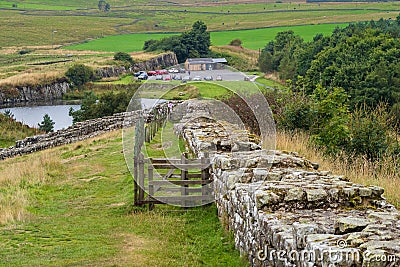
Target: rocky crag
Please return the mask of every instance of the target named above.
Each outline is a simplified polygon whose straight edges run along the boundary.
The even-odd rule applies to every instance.
[[[7,88],[0,88],[0,105],[9,103],[28,102],[35,102],[50,101],[62,98],[64,94],[68,92],[70,88],[70,84],[68,83],[66,79],[62,78],[52,83],[43,85],[37,85],[33,86],[27,85],[11,87],[7,86]]]
[[[186,108],[185,121],[176,128],[187,140],[192,151],[200,156],[206,150],[212,150],[212,171],[214,194],[221,221],[235,235],[235,244],[243,256],[247,257],[252,266],[299,266],[303,267],[320,266],[376,267],[391,266],[400,266],[400,213],[383,197],[384,189],[376,186],[365,186],[349,182],[345,177],[333,175],[327,171],[318,171],[318,165],[294,153],[285,153],[273,150],[262,150],[257,142],[247,139],[248,132],[226,122],[220,121],[213,121],[202,103],[191,102]],[[229,138],[229,132],[235,133],[235,138]]]
[[[48,84],[38,85],[24,85],[16,86],[6,85],[0,86],[0,105],[23,102],[43,102],[61,99],[70,89],[70,84],[65,77],[64,78],[60,78]],[[117,77],[122,74],[139,70],[153,70],[173,66],[178,64],[178,63],[175,53],[164,53],[162,54],[143,62],[136,62],[132,68],[128,69],[122,66],[112,66],[97,68],[95,71],[96,76],[102,78]]]

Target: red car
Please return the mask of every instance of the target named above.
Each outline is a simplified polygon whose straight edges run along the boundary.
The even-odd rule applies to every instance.
[[[156,72],[156,76],[157,75],[169,74],[169,72],[167,70],[163,69],[164,70],[158,70],[154,71]]]
[[[164,81],[170,81],[171,80],[171,76],[169,75],[168,75],[164,77]]]
[[[149,71],[147,72],[148,76],[152,76],[157,75],[157,72],[155,71]]]

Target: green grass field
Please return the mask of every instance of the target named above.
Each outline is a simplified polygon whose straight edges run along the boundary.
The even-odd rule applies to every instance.
[[[0,266],[231,266],[247,266],[233,246],[232,238],[225,232],[218,219],[215,206],[183,209],[158,204],[153,212],[132,206],[133,200],[133,179],[128,171],[122,152],[121,132],[114,132],[94,139],[6,161],[0,163],[0,197],[0,218],[4,218],[4,207],[13,195],[20,200],[22,195],[25,196],[21,213],[26,215],[21,219],[5,225],[0,225]],[[17,205],[9,201],[11,210],[17,209]],[[13,178],[12,182],[2,179],[6,177]],[[32,176],[37,176],[38,180],[33,181]]]
[[[303,26],[281,27],[247,30],[227,31],[211,32],[211,40],[212,44],[217,46],[226,45],[232,40],[238,38],[243,41],[243,46],[247,48],[256,50],[265,46],[269,41],[274,39],[276,34],[281,31],[293,30],[297,34],[303,37],[307,41],[311,40],[315,35],[321,33],[325,35],[329,34],[337,27],[344,27],[348,24],[322,24],[318,25],[307,25]],[[118,51],[130,52],[137,51],[141,51],[143,47],[144,41],[151,39],[160,39],[164,37],[170,36],[173,34],[145,34],[129,34],[113,36],[110,36],[84,43],[65,47],[65,49],[76,50],[88,50],[113,52]]]
[[[61,0],[57,1],[43,0],[21,1],[23,0],[10,1],[0,0],[0,15],[2,22],[0,29],[2,36],[0,40],[0,47],[19,46],[60,45],[86,41],[112,35],[118,35],[128,33],[151,33],[181,32],[189,29],[196,20],[204,20],[211,31],[226,31],[270,27],[338,23],[344,23],[384,18],[394,18],[399,14],[400,2],[374,3],[307,3],[303,2],[293,3],[266,3],[262,1],[252,4],[244,4],[240,1],[222,3],[200,4],[206,1],[199,1],[195,4],[185,1],[179,1],[175,4],[157,1],[134,1],[122,0],[108,1],[111,5],[111,12],[99,12],[96,1]],[[229,36],[220,35],[213,37],[215,45],[224,44],[230,38],[229,33],[225,33]],[[260,46],[250,38],[245,45],[250,48],[256,48]],[[137,35],[134,41],[142,41],[144,37]],[[12,4],[17,4],[17,8],[12,8]],[[116,39],[117,42],[126,40]],[[134,42],[135,50],[138,46]],[[110,43],[104,46],[111,47]],[[242,33],[245,39],[246,33]],[[58,33],[52,34],[53,30]]]

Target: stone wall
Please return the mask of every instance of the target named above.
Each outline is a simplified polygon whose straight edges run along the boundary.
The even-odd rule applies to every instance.
[[[133,126],[140,116],[144,116],[145,120],[148,122],[152,120],[154,111],[165,113],[169,111],[166,103],[162,103],[152,110],[136,111],[120,113],[105,117],[76,123],[69,127],[52,133],[28,137],[22,140],[18,140],[14,146],[9,148],[3,149],[0,148],[0,160],[17,156],[28,154],[39,151],[58,146],[72,143],[94,137],[104,133],[125,127]]]
[[[203,104],[199,104],[197,110],[192,103],[186,110],[184,125],[178,123],[177,129],[188,142],[194,153],[200,155],[206,150],[212,150],[212,171],[214,194],[221,222],[234,234],[236,247],[243,256],[247,257],[252,266],[299,266],[303,267],[320,266],[376,267],[385,266],[400,266],[400,213],[383,197],[384,189],[376,186],[365,186],[349,182],[345,177],[333,175],[326,171],[318,171],[318,165],[294,153],[261,150],[256,142],[246,140],[247,132],[225,122],[212,122],[196,115],[205,111]],[[228,135],[231,129],[236,137],[231,140]],[[225,149],[220,149],[222,142],[227,142]],[[238,142],[246,144],[233,149]],[[190,120],[191,116],[196,119]]]

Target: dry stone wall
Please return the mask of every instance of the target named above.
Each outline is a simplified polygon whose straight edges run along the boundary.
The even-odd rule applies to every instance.
[[[28,137],[22,140],[18,140],[14,146],[6,149],[0,149],[0,160],[17,156],[28,154],[35,152],[62,145],[68,144],[87,139],[103,134],[103,133],[132,126],[134,125],[140,116],[144,116],[145,120],[148,122],[152,121],[155,112],[164,113],[168,112],[168,108],[167,103],[158,104],[153,110],[136,111],[120,113],[105,117],[76,123],[69,127],[52,133]]]
[[[232,151],[214,149],[212,159],[212,173],[215,198],[221,222],[235,235],[235,244],[243,256],[247,257],[252,266],[298,266],[302,267],[323,266],[371,267],[400,266],[400,215],[394,206],[387,202],[383,196],[384,189],[376,186],[365,186],[352,183],[342,176],[333,175],[327,171],[318,171],[318,165],[294,153],[261,150],[256,142],[252,145]],[[186,110],[184,123],[177,128],[188,142],[192,151],[198,155],[211,148],[218,148],[218,144],[229,141],[229,123],[219,121],[218,123],[199,118],[196,114],[206,111],[201,103],[196,111],[193,101]],[[243,142],[243,136],[248,135],[247,131],[237,129],[237,125],[231,125],[231,129],[239,139],[232,138],[229,147],[233,148],[234,143]],[[190,121],[191,113],[196,119]]]

